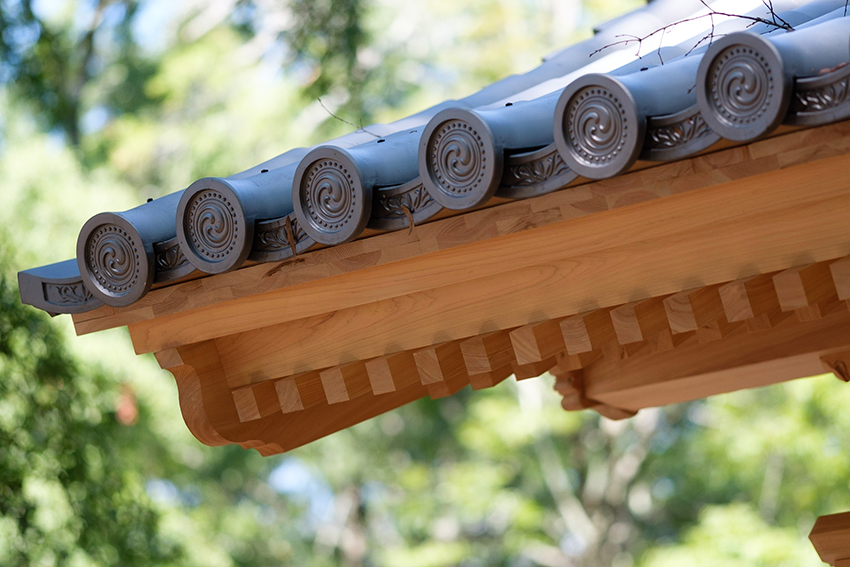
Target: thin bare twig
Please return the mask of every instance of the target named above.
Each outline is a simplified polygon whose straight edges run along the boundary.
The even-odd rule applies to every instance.
[[[401,204],[401,207],[404,214],[408,221],[409,227],[409,234],[412,234],[414,229],[415,223],[412,212],[405,204]]]
[[[322,102],[320,98],[316,98],[318,102],[322,107],[331,117],[351,126],[355,127],[357,131],[361,131],[377,138],[381,138],[381,136],[369,131],[361,125],[355,124],[335,114]]]
[[[750,22],[747,27],[760,23],[793,32],[793,27],[774,11],[772,0],[761,0],[771,14],[770,19],[754,16],[743,15],[716,11],[709,6],[706,0],[698,0],[708,11],[707,13],[683,19],[661,27],[646,35],[641,37],[629,34],[621,34],[614,37],[625,38],[611,43],[591,52],[590,57],[611,47],[619,45],[627,45],[634,42],[638,44],[636,56],[640,58],[640,52],[643,42],[660,33],[659,47],[656,51],[662,66],[664,62],[661,53],[661,49],[664,35],[667,30],[681,24],[706,18],[710,18],[711,26],[709,32],[687,51],[686,55],[691,53],[707,40],[709,46],[715,40],[715,16],[743,19]],[[850,0],[845,0],[845,14],[849,3],[850,5]]]
[[[664,33],[665,35],[666,30],[663,30],[660,36],[659,41],[659,48],[657,53],[661,64],[662,65],[664,64],[663,57],[662,57],[660,48],[663,43]]]
[[[773,21],[772,23],[778,27],[789,30],[789,31],[793,31],[793,27],[785,20],[774,10],[772,0],[762,0],[763,5],[768,9],[771,15]],[[778,19],[779,24],[776,23]]]
[[[714,38],[714,33],[709,33],[696,42],[696,44],[689,49],[684,55],[686,56],[699,47],[704,41],[708,40],[710,45]]]

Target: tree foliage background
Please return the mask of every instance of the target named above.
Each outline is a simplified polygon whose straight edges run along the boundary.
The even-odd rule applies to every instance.
[[[462,3],[445,0],[247,0],[169,2],[165,0],[0,0],[0,386],[0,565],[21,565],[293,565],[518,566],[814,565],[819,562],[806,537],[816,516],[850,509],[850,413],[850,388],[827,376],[642,413],[628,422],[610,422],[590,413],[563,413],[547,377],[436,401],[424,400],[284,455],[266,459],[238,448],[207,448],[194,440],[183,425],[173,381],[150,357],[135,357],[125,332],[74,337],[68,316],[52,319],[18,303],[15,271],[73,257],[77,231],[88,217],[102,210],[121,210],[186,186],[201,176],[232,174],[296,146],[319,142],[352,129],[329,112],[355,125],[393,120],[446,99],[464,96],[507,74],[529,70],[546,53],[588,35],[593,24],[638,6],[636,0],[472,0]]]

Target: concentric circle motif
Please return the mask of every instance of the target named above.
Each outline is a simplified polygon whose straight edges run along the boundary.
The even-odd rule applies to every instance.
[[[604,165],[614,159],[624,148],[629,131],[623,103],[607,89],[591,85],[580,90],[573,95],[568,104],[568,109],[565,115],[565,126],[567,142],[577,158],[591,166]]]
[[[235,207],[221,192],[213,190],[204,190],[192,197],[187,209],[185,220],[186,235],[196,254],[210,261],[217,262],[222,260],[234,250],[239,234],[239,228]]]
[[[481,135],[469,124],[460,120],[452,120],[444,123],[434,132],[429,141],[427,150],[428,164],[432,178],[444,192],[452,196],[462,196],[475,190],[482,182],[487,174],[488,158]]]
[[[114,224],[106,224],[97,228],[87,239],[85,255],[85,263],[90,274],[106,294],[117,296],[124,295],[131,291],[139,280],[141,272],[141,257],[144,252],[126,230]]]
[[[357,196],[352,172],[343,164],[337,161],[329,159],[320,159],[313,163],[309,168],[304,177],[300,187],[301,200],[303,208],[316,228],[324,232],[338,232],[352,219],[357,204]]]
[[[753,48],[742,45],[733,45],[719,53],[712,63],[708,73],[709,90],[711,102],[719,116],[732,125],[746,125],[756,121],[764,114],[770,104],[774,89],[775,82],[772,69],[763,55]]]

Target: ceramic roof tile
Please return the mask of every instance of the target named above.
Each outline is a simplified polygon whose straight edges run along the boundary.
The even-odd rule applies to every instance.
[[[709,4],[717,13],[751,9],[743,18],[712,15],[701,4],[672,0],[657,0],[640,9],[599,26],[595,37],[549,55],[541,66],[525,74],[505,78],[464,99],[449,101],[393,123],[373,125],[313,148],[297,148],[228,178],[204,178],[179,191],[123,213],[100,213],[87,222],[79,236],[76,259],[19,273],[22,301],[52,313],[80,313],[105,304],[118,307],[134,303],[153,286],[178,281],[196,272],[214,274],[237,269],[247,261],[266,262],[282,260],[320,245],[334,245],[357,238],[367,228],[394,230],[426,221],[444,209],[464,210],[482,205],[494,196],[521,199],[562,189],[579,175],[596,180],[626,172],[637,160],[672,161],[706,150],[722,138],[743,143],[771,134],[781,123],[810,126],[846,119],[850,113],[847,83],[850,78],[850,19],[844,18],[844,0],[773,1],[779,27],[762,3],[722,0]],[[646,37],[639,59],[633,43],[621,43],[623,33]],[[685,19],[661,33],[655,31]]]

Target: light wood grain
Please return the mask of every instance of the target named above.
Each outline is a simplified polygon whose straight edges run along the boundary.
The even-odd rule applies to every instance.
[[[578,313],[591,297],[602,305],[614,305],[633,298],[637,291],[652,297],[680,291],[684,281],[699,279],[707,284],[725,282],[749,270],[770,272],[790,267],[793,258],[806,255],[820,261],[844,256],[850,245],[844,235],[846,214],[850,213],[850,182],[837,172],[850,165],[850,157],[841,156],[810,170],[791,168],[778,175],[774,173],[693,192],[537,229],[542,235],[530,231],[488,241],[483,246],[500,248],[499,260],[525,257],[538,248],[552,254],[565,241],[563,253],[581,253],[545,264],[502,272],[502,277],[468,281],[335,312],[332,317],[311,318],[227,337],[217,342],[228,375],[273,377],[299,370],[327,366],[355,358],[366,359],[384,354],[388,342],[402,351],[434,344],[436,337],[459,339],[479,334],[482,330],[482,315],[495,330],[527,324],[533,316],[543,320]],[[582,224],[592,227],[584,241]],[[325,345],[334,343],[339,350],[332,354]],[[468,246],[470,266],[477,257]],[[548,234],[568,231],[570,238]],[[763,283],[775,293],[770,277]],[[531,244],[538,237],[549,246]],[[762,292],[749,299],[760,302]]]
[[[516,380],[523,380],[537,377],[555,367],[557,363],[556,357],[553,356],[539,362],[523,364],[512,364],[512,370]]]
[[[468,381],[473,390],[479,390],[489,388],[499,384],[514,374],[514,367],[509,364],[488,372],[472,374],[468,374]],[[529,371],[531,367],[520,368],[520,372]]]
[[[812,264],[790,268],[774,275],[773,279],[780,305],[783,311],[794,311],[797,318],[803,321],[822,317],[837,306],[839,302],[830,267],[830,262],[821,262]]]
[[[582,375],[581,371],[569,371],[571,372],[557,373],[553,389],[562,396],[561,407],[568,411],[580,411],[587,408],[587,404],[583,392],[583,386],[581,385]]]
[[[835,351],[822,354],[820,360],[826,372],[831,372],[835,377],[844,382],[850,382],[850,349],[840,349]]]
[[[205,420],[216,435],[226,443],[237,443],[246,448],[254,448],[265,454],[270,454],[283,451],[283,447],[274,442],[267,442],[252,436],[245,438],[233,432],[244,431],[256,431],[256,425],[260,420],[254,420],[248,423],[241,423],[233,397],[232,391],[228,388],[214,343],[209,341],[177,348],[177,355],[168,357],[172,362],[179,357],[183,365],[168,369],[176,376],[184,373],[197,375],[202,403],[190,408],[180,408],[187,424],[193,421]],[[196,413],[187,414],[186,410],[197,412],[203,412],[203,416]]]
[[[527,325],[511,331],[510,336],[517,364],[522,365],[539,363],[566,349],[566,347],[561,329],[561,319],[553,319],[538,323]]]
[[[246,422],[265,417],[281,411],[281,404],[278,397],[276,383],[282,381],[268,381],[262,383],[240,388],[233,390],[233,396],[239,418],[241,422]]]
[[[733,165],[744,166],[752,160],[747,155],[754,146],[749,149],[736,148],[735,154],[702,156],[592,184],[586,188],[575,188],[519,203],[511,203],[418,227],[413,235],[386,234],[325,250],[320,250],[280,264],[256,266],[155,291],[136,308],[124,312],[130,319],[120,320],[118,313],[78,322],[78,333],[89,332],[98,324],[113,326],[134,323],[134,340],[142,340],[138,349],[151,351],[188,343],[297,318],[308,317],[331,299],[341,307],[364,304],[377,298],[424,289],[430,282],[413,277],[405,279],[405,291],[369,284],[360,273],[356,279],[362,287],[333,277],[353,272],[372,272],[377,281],[385,281],[392,264],[417,256],[392,255],[393,261],[382,263],[380,258],[386,250],[399,246],[411,248],[417,237],[420,242],[431,239],[442,244],[417,246],[418,254],[442,251],[506,234],[519,233],[480,229],[489,222],[502,223],[508,216],[538,215],[540,211],[561,210],[565,206],[576,212],[549,219],[552,225],[584,215],[595,216],[601,210],[616,209],[642,199],[624,199],[624,195],[640,192],[653,195],[653,199],[739,178],[741,174],[728,170]],[[590,200],[572,202],[576,198],[570,193],[581,189],[602,199],[605,207],[585,211],[577,205]],[[432,275],[456,282],[468,276],[462,269]],[[288,288],[307,295],[303,301],[286,299],[290,294],[278,295],[274,292]],[[146,345],[143,336],[149,333],[162,343]],[[533,231],[546,225],[533,223],[524,227],[521,232]],[[222,312],[214,315],[205,307],[218,304]],[[156,330],[142,323],[157,316]],[[335,281],[346,288],[346,294],[336,293]],[[168,317],[178,312],[185,312],[184,317]],[[829,153],[811,155],[814,160]],[[754,175],[761,170],[756,167],[748,175]],[[170,341],[163,333],[172,333]],[[498,262],[491,264],[496,270]],[[255,298],[261,294],[269,297]]]
[[[830,264],[830,269],[839,300],[845,301],[850,300],[850,257],[843,258]]]
[[[610,315],[618,342],[622,345],[627,345],[642,342],[647,338],[642,331],[635,308],[638,302],[631,302],[614,308],[610,311]],[[649,302],[658,301],[654,297],[649,300]]]
[[[170,370],[180,372],[187,370],[203,378],[198,380],[203,406],[197,405],[184,409],[184,419],[189,423],[195,423],[200,419],[205,419],[222,443],[236,443],[246,448],[253,448],[266,455],[284,452],[335,432],[420,398],[427,394],[427,390],[418,383],[396,392],[375,396],[369,392],[350,401],[331,405],[323,403],[288,414],[278,413],[245,423],[239,421],[231,390],[227,386],[213,342],[206,342],[179,348],[179,355],[184,364]]]
[[[375,395],[397,391],[418,382],[419,376],[415,363],[412,352],[403,352],[376,358],[366,362],[366,369],[372,390]]]
[[[719,290],[720,285],[711,285],[696,289],[684,291],[666,298],[664,304],[670,328],[674,335],[694,331],[699,342],[706,342],[723,338],[740,326],[741,322],[731,323],[727,320]]]
[[[460,342],[460,346],[467,372],[471,376],[477,374],[482,374],[495,371],[516,362],[509,329],[495,332],[479,335]]]
[[[720,340],[704,343],[693,342],[665,352],[617,361],[603,358],[583,369],[588,397],[612,406],[632,410],[698,399],[721,393],[762,386],[788,380],[820,374],[824,371],[820,358],[823,354],[847,348],[850,343],[850,311],[835,311],[819,320],[800,322],[792,318],[780,325],[750,334],[742,328]]]
[[[277,394],[282,411],[288,413],[305,409],[318,405],[327,403],[326,396],[319,371],[311,371],[275,381]]]
[[[457,342],[452,341],[432,346],[414,352],[414,358],[420,378],[420,382],[426,387],[430,397],[436,399],[452,395],[469,384],[469,379],[460,346]]]
[[[585,393],[584,374],[580,369],[563,373],[559,373],[556,378],[554,389],[562,395],[561,407],[568,411],[580,411],[584,409],[590,409],[609,419],[616,420],[628,419],[638,412],[609,406],[587,397]]]
[[[496,385],[513,371],[519,380],[557,366],[556,372],[580,372],[585,382],[577,403],[620,418],[649,403],[656,405],[794,378],[838,366],[849,347],[850,310],[833,308],[850,295],[850,265],[840,258],[850,254],[845,222],[850,212],[850,125],[794,134],[588,184],[522,202],[504,204],[429,223],[412,231],[380,235],[307,254],[282,263],[259,265],[154,291],[134,307],[75,316],[78,333],[128,323],[137,352],[157,352],[158,361],[177,376],[185,419],[196,437],[212,444],[235,443],[269,454],[287,450],[422,396],[443,397],[471,384],[475,389]]]
[[[772,328],[786,319],[791,314],[782,310],[773,281],[773,273],[765,273],[754,277],[742,278],[721,286],[719,290],[727,319],[731,322],[744,322],[748,331],[752,332]]]
[[[566,353],[560,353],[555,357],[557,366],[550,370],[550,372],[566,372],[583,369],[604,355],[602,348],[591,351],[573,355]],[[617,346],[617,342],[609,343]]]
[[[608,309],[599,309],[593,311],[582,313],[563,319],[560,324],[567,353],[571,355],[576,355],[593,351],[617,340],[617,335]]]
[[[364,360],[350,363],[327,369],[319,373],[326,398],[329,404],[334,404],[348,401],[371,392],[371,385]]]
[[[233,397],[238,416],[240,422],[252,421],[261,417],[253,391],[253,386],[250,385],[233,390]]]
[[[818,517],[809,535],[811,541],[822,561],[836,567],[842,567],[840,563],[850,561],[850,512]]]
[[[664,302],[665,296],[659,296],[636,302],[631,302],[615,308],[610,311],[610,315],[618,341],[628,356],[673,348],[685,339],[679,334],[674,336],[669,328]]]
[[[306,407],[303,403],[294,377],[288,377],[275,382],[276,390],[282,413],[290,413],[294,411],[300,411]]]
[[[736,331],[716,340],[719,348],[707,351],[696,339],[692,330],[674,334],[668,327],[641,342],[652,347],[636,358],[602,357],[601,348],[571,356],[565,349],[551,358],[536,364],[518,365],[516,361],[491,371],[471,374],[460,342],[454,341],[411,352],[404,352],[346,365],[241,387],[230,393],[235,415],[240,423],[255,422],[284,410],[279,416],[305,409],[286,401],[287,396],[295,398],[300,405],[299,380],[319,391],[311,404],[327,407],[325,395],[340,404],[351,401],[339,399],[353,388],[374,395],[377,387],[370,376],[366,387],[363,379],[371,366],[377,375],[390,373],[382,379],[388,394],[404,389],[398,377],[404,375],[403,382],[411,386],[427,380],[426,392],[434,398],[450,395],[469,384],[478,389],[496,385],[513,373],[520,379],[539,375],[547,370],[560,377],[587,376],[586,380],[597,392],[565,395],[562,404],[565,409],[590,408],[611,419],[626,419],[639,408],[624,404],[621,390],[625,389],[632,402],[641,406],[669,403],[682,397],[690,399],[724,391],[803,376],[818,366],[848,380],[847,363],[849,347],[843,344],[845,337],[835,331],[836,325],[850,327],[850,311],[843,309],[830,316],[826,328],[812,326],[811,321],[801,323],[795,318],[786,318],[781,324],[754,335],[739,324]],[[514,353],[509,330],[476,336],[465,340],[478,371],[498,357]],[[669,296],[650,301],[628,303],[629,324],[635,326],[640,336],[665,326],[658,322],[658,308],[666,315]],[[220,385],[223,371],[214,342],[203,345],[204,379]],[[183,350],[158,352],[157,357],[164,367],[190,368]],[[243,446],[252,447],[269,454],[283,450],[283,444],[266,439],[239,440]],[[719,294],[724,285],[713,285],[686,292],[696,305],[710,292]],[[600,380],[616,384],[615,391],[603,390],[599,397]],[[774,309],[774,303],[755,301],[761,308]],[[806,266],[786,273],[804,273],[812,268]],[[610,313],[619,309],[598,309],[611,320]],[[712,318],[717,312],[716,299],[702,304],[714,304]],[[322,376],[333,375],[333,381],[321,380]],[[683,303],[682,294],[676,294],[676,302]],[[745,291],[747,283],[757,278],[743,280]],[[667,351],[677,351],[672,359]],[[584,313],[582,321],[592,314]],[[663,341],[672,341],[662,348]],[[763,290],[760,282],[755,289]]]
[[[230,444],[229,440],[221,436],[213,427],[207,415],[201,390],[200,378],[194,369],[185,365],[175,365],[167,368],[173,375],[176,381],[178,389],[178,396],[181,413],[188,429],[196,439],[208,446],[220,446]]]
[[[700,326],[697,322],[697,317],[695,312],[693,295],[700,290],[686,290],[670,296],[663,301],[670,328],[673,333],[684,333],[696,330]]]
[[[628,278],[617,278],[616,282],[600,273],[577,282],[571,276],[577,264],[584,269],[592,269],[599,264],[600,252],[586,258],[576,257],[503,273],[502,277],[451,285],[374,303],[362,308],[354,308],[337,311],[331,319],[324,316],[293,322],[294,330],[288,334],[294,339],[301,340],[305,335],[311,337],[311,343],[318,345],[313,339],[318,322],[322,323],[323,330],[333,326],[348,327],[352,321],[362,321],[368,312],[375,313],[382,321],[373,324],[374,314],[368,322],[371,333],[346,333],[351,338],[359,338],[375,346],[395,339],[388,335],[386,339],[376,341],[371,334],[382,327],[391,327],[390,323],[403,319],[417,325],[421,343],[401,342],[398,346],[405,350],[430,343],[434,338],[422,336],[427,334],[432,336],[441,331],[450,335],[446,338],[461,338],[480,331],[480,322],[477,317],[484,313],[495,313],[493,324],[508,327],[517,325],[506,322],[525,323],[531,317],[535,307],[531,304],[539,296],[542,302],[535,309],[542,314],[553,316],[569,315],[569,309],[580,306],[585,297],[597,297],[604,301],[627,299],[634,291],[634,286],[642,283]],[[768,264],[772,259],[774,267],[781,267],[790,253],[777,247],[782,237],[772,233],[763,225],[759,226],[757,218],[752,222],[740,223],[739,240],[747,240],[744,236],[764,227],[768,235],[757,235],[749,240],[753,247],[740,247],[738,262],[731,261],[726,252],[728,248],[716,246],[719,242],[714,236],[715,228],[710,229],[712,242],[704,241],[693,244],[715,248],[717,255],[714,259],[709,252],[705,254],[706,263],[702,268],[707,277],[737,276],[732,270],[752,269],[751,264]],[[676,269],[672,262],[680,262],[687,248],[686,242],[693,242],[685,232],[677,242],[669,236],[644,243],[668,249],[646,252],[659,268]],[[655,272],[659,277],[651,278],[644,268],[650,258],[640,258],[640,265],[636,265],[634,254],[629,254],[624,248],[622,258],[610,258],[610,264],[598,267],[607,272],[612,269],[621,270],[630,265],[645,285],[656,287],[666,284],[669,291],[672,283],[661,278],[662,270]],[[270,341],[275,333],[267,332],[275,326],[260,331],[237,334],[234,341],[241,345],[243,336],[256,347]],[[521,251],[526,247],[496,239],[506,245],[502,261],[492,257],[492,262],[511,265],[503,259],[505,254],[528,256]],[[825,218],[817,232],[814,227],[808,229],[812,239],[817,239],[822,245],[824,233],[828,232],[829,220]],[[803,238],[787,245],[789,248],[806,249],[813,245],[811,240],[805,242],[806,230],[802,228],[797,232]],[[691,275],[685,264],[677,266],[681,271],[675,275],[677,287],[681,281]],[[839,251],[847,245],[834,242],[827,253],[822,249],[814,252],[841,255]],[[458,297],[471,297],[470,304],[462,305],[459,314],[455,308]],[[277,348],[280,354],[290,353],[294,355],[303,349]],[[704,232],[692,229],[689,234],[708,238],[708,227]],[[772,248],[764,253],[754,252],[759,244]],[[441,322],[450,318],[455,329],[444,328]],[[824,204],[824,216],[829,216],[825,209],[830,208],[833,212],[841,208]],[[326,366],[339,362],[331,359],[325,359],[321,365]],[[812,226],[814,215],[809,212],[806,223]],[[375,356],[382,355],[383,346],[370,353]],[[692,193],[669,199],[687,198],[696,195]],[[659,255],[668,258],[667,262],[657,260]],[[609,214],[624,213],[632,210],[624,209]],[[591,281],[605,282],[601,285],[590,285]],[[674,253],[673,247],[679,248],[682,252]],[[417,312],[419,304],[425,310]],[[611,256],[615,255],[615,250],[608,251]],[[487,245],[494,245],[497,241],[490,241]],[[558,238],[545,238],[550,242]],[[711,192],[720,193],[717,187]],[[773,202],[766,194],[764,199]],[[546,227],[540,230],[548,230],[554,227]],[[801,212],[802,206],[795,209]],[[654,203],[661,206],[664,202]]]

